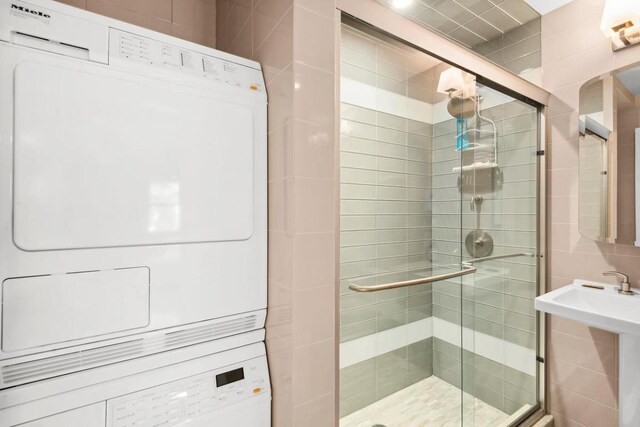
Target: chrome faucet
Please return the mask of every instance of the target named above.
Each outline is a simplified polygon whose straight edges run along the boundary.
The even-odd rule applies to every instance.
[[[625,274],[619,272],[613,271],[603,272],[603,276],[615,276],[622,279],[619,289],[618,287],[618,292],[625,295],[634,295],[634,293],[631,289],[631,286],[629,280],[629,276]]]

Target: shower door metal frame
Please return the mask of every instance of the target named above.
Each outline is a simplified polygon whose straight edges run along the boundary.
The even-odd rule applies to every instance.
[[[536,271],[539,296],[547,291],[546,278],[546,247],[547,241],[546,218],[547,212],[546,147],[549,136],[547,125],[548,104],[550,96],[548,92],[437,33],[425,28],[385,7],[376,0],[336,0],[336,57],[340,58],[340,26],[345,15],[363,22],[381,32],[444,62],[462,69],[476,76],[477,82],[506,94],[537,108],[538,123],[537,182],[537,240],[536,255],[538,259]],[[545,314],[536,311],[537,324],[536,339],[537,379],[537,392],[538,404],[509,427],[531,427],[546,414],[548,397],[546,383],[546,345],[548,340]],[[340,66],[337,60],[336,69],[336,94],[340,89]],[[336,421],[339,421],[339,393],[336,393]],[[339,221],[339,204],[336,210],[336,220]],[[339,346],[336,346],[336,357],[339,357]],[[335,243],[339,254],[339,238]],[[336,370],[336,381],[340,373]],[[338,110],[335,118],[340,119]],[[334,135],[339,138],[338,129]],[[336,174],[339,179],[339,167]],[[336,155],[338,159],[338,149]]]

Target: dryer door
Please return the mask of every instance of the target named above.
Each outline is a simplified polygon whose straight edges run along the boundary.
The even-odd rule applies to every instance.
[[[14,241],[20,248],[29,251],[243,240],[253,234],[253,116],[249,107],[223,101],[206,92],[194,93],[169,82],[136,79],[130,75],[97,67],[91,71],[58,65],[27,62],[16,65],[15,74],[15,98]]]

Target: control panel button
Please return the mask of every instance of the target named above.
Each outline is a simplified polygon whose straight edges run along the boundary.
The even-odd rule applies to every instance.
[[[200,77],[208,81],[250,93],[265,93],[264,85],[261,71],[210,55],[161,41],[156,40],[112,28],[110,32],[110,64],[117,67],[126,66],[149,66],[161,70],[184,74],[195,77]]]
[[[182,425],[200,417],[209,416],[216,411],[249,399],[261,399],[269,390],[267,365],[264,356],[210,371],[115,398],[107,400],[107,427],[129,427]]]

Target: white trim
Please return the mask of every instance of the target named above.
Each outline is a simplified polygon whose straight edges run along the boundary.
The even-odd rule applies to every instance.
[[[385,113],[426,123],[431,123],[432,113],[432,108],[431,104],[421,101],[399,94],[375,87],[349,78],[341,77],[341,89],[340,97],[342,102]]]
[[[340,344],[340,369],[347,367],[417,342],[432,337],[432,316],[418,321],[349,341]]]
[[[336,8],[354,17],[391,34],[414,45],[436,57],[443,58],[449,63],[454,64],[473,73],[496,83],[543,105],[548,105],[550,93],[530,82],[506,70],[500,66],[437,33],[409,20],[403,15],[397,13],[376,0],[336,0]]]
[[[467,328],[462,328],[458,325],[436,317],[431,317],[391,329],[349,341],[340,344],[340,369],[350,366],[433,336],[456,346],[460,346],[462,336],[465,349],[486,358],[532,376],[536,376],[536,354],[534,350]]]
[[[403,95],[377,88],[368,84],[347,78],[341,76],[341,102],[406,118],[430,124],[434,124],[453,119],[447,110],[448,99],[432,105]],[[478,94],[482,96],[482,108],[486,109],[511,102],[513,98],[494,90],[484,90],[480,88]]]
[[[433,327],[433,336],[444,341],[457,346],[461,345],[461,332],[463,346],[467,350],[486,358],[502,364],[532,376],[536,375],[536,355],[535,350],[524,347],[465,327],[461,330],[460,325],[455,324],[439,318],[434,318]]]

